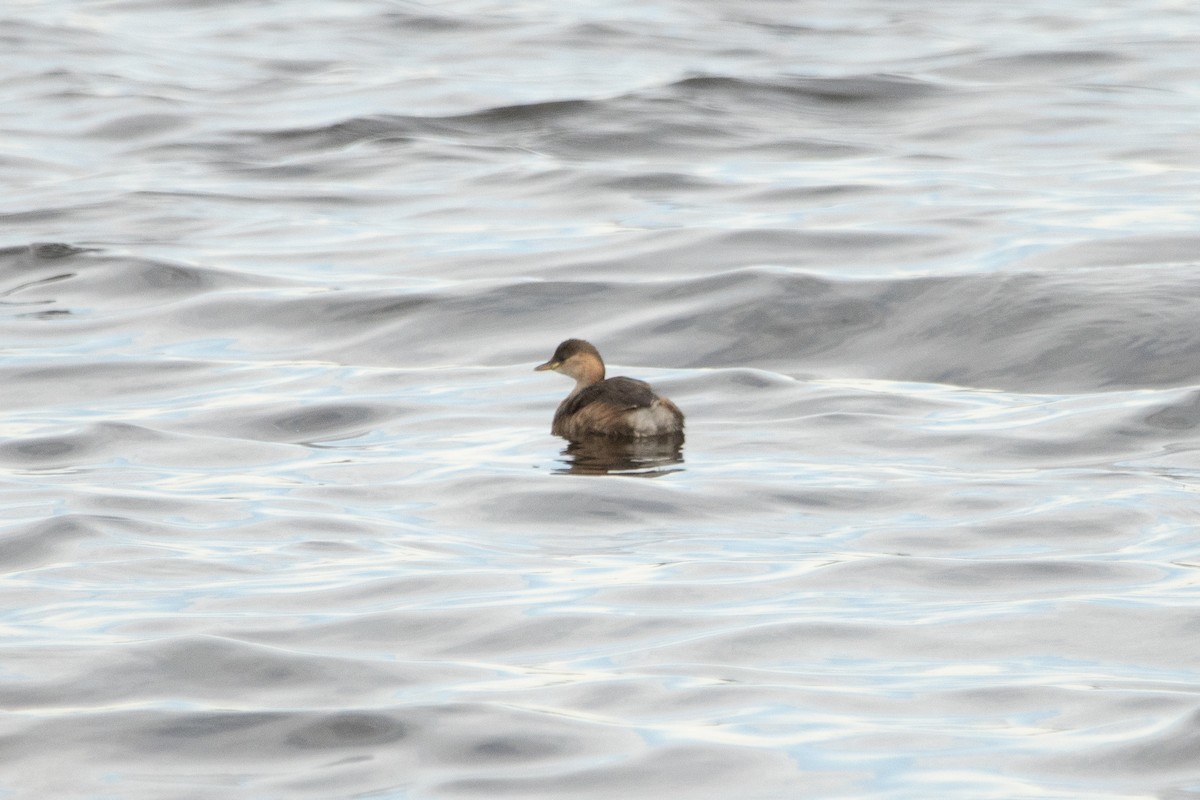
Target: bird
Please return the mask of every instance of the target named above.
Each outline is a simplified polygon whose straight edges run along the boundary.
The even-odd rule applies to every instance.
[[[672,401],[656,394],[647,382],[627,377],[606,378],[604,362],[597,348],[587,341],[573,338],[562,342],[548,361],[535,367],[535,371],[555,371],[574,379],[575,387],[559,405],[553,419],[552,434],[573,440],[591,436],[602,436],[618,438],[638,438],[682,435],[685,416]]]

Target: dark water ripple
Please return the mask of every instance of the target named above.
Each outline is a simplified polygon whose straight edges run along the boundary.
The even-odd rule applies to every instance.
[[[0,425],[0,796],[18,798],[525,797],[1196,797],[1196,502],[1200,441],[1195,110],[1197,10],[1185,5],[738,4],[490,5],[318,4],[118,1],[27,4],[0,11],[0,40],[11,66],[0,79]],[[568,382],[530,370],[569,334],[597,341],[616,372],[649,379],[688,412],[687,440],[634,447],[559,442],[546,429]]]
[[[10,342],[29,340],[28,309],[47,322],[35,335],[75,339],[83,328],[91,335],[118,335],[129,326],[128,312],[170,307],[163,321],[141,335],[144,347],[176,348],[209,333],[244,353],[385,366],[434,366],[469,354],[469,364],[500,364],[537,356],[560,332],[601,303],[612,306],[603,323],[592,323],[596,338],[630,343],[623,350],[639,361],[681,367],[750,365],[791,373],[938,383],[1027,392],[1079,392],[1192,385],[1200,371],[1200,339],[1190,323],[1200,284],[1188,270],[1095,268],[1063,274],[1036,272],[874,280],[837,281],[775,268],[744,268],[691,278],[644,281],[569,281],[469,282],[438,289],[392,292],[345,289],[288,293],[280,283],[166,263],[89,257],[71,273],[60,258],[45,270],[23,268],[4,295],[10,307]],[[519,343],[510,337],[480,338],[490,329],[523,331]],[[321,331],[318,339],[296,339],[292,333],[308,324]],[[419,341],[419,347],[394,348],[389,343]],[[837,244],[827,240],[819,246],[830,252]],[[23,253],[11,259],[14,273]]]

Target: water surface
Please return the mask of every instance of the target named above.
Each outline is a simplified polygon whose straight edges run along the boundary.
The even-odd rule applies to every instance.
[[[497,3],[104,1],[23,3],[0,12],[9,70],[0,80],[0,426],[0,796],[18,798],[600,798],[659,795],[701,798],[1185,798],[1198,796],[1196,631],[1200,397],[1197,11],[1187,4],[966,6],[949,3]],[[689,414],[683,448],[570,446],[547,432],[568,382],[531,370],[570,335],[595,341],[616,373],[649,380]]]

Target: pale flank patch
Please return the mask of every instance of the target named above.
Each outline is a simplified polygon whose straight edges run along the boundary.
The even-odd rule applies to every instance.
[[[680,431],[679,421],[671,411],[656,400],[650,407],[636,409],[628,413],[627,418],[635,436],[651,436]]]

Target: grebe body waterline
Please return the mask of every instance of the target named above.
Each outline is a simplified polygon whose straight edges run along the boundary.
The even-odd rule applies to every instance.
[[[553,370],[576,380],[576,386],[559,405],[552,424],[552,433],[570,439],[596,435],[630,438],[677,435],[683,431],[684,415],[669,399],[656,395],[647,383],[627,377],[606,378],[604,363],[597,349],[585,340],[569,339],[560,344],[550,360],[536,367],[535,371]]]

